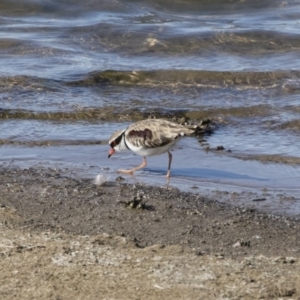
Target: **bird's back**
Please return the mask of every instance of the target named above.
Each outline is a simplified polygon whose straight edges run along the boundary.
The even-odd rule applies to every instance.
[[[126,138],[127,142],[135,147],[154,148],[163,147],[167,145],[173,146],[175,144],[178,137],[191,134],[196,130],[193,128],[160,119],[148,119],[146,120],[140,121],[133,124],[128,127],[125,133]]]

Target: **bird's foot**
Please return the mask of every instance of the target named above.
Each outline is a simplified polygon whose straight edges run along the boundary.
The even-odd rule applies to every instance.
[[[125,170],[121,169],[117,171],[119,173],[133,175],[134,171],[132,170]]]

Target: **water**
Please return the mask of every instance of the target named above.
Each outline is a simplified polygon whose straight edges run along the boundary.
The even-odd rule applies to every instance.
[[[205,152],[196,139],[182,140],[174,152],[171,185],[205,194],[210,197],[242,206],[255,207],[269,212],[296,216],[300,215],[300,151],[300,106],[300,1],[263,0],[259,1],[167,1],[128,1],[51,1],[18,0],[0,2],[0,163],[22,166],[48,166],[66,169],[75,176],[87,176],[94,178],[99,172],[108,173],[112,180],[118,176],[116,169],[136,166],[142,158],[126,152],[108,159],[106,141],[114,130],[123,128],[136,119],[153,115],[182,113],[193,119],[212,118],[218,126],[215,132],[205,138],[212,151]],[[128,181],[140,180],[152,184],[166,185],[163,175],[168,161],[166,155],[150,158],[147,168]],[[225,151],[213,151],[219,145],[225,146]],[[260,198],[265,201],[251,201]]]

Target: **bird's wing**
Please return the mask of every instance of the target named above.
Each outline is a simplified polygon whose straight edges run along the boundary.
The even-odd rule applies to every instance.
[[[145,147],[149,148],[160,147],[172,142],[180,136],[192,133],[192,130],[184,127],[184,126],[163,120],[157,119],[150,119],[135,123],[129,126],[126,131],[125,134],[127,141],[137,147]]]

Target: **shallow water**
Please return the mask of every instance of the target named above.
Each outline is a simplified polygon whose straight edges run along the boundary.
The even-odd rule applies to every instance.
[[[44,3],[29,0],[0,3],[0,47],[1,55],[0,78],[0,161],[5,164],[13,163],[20,166],[52,165],[73,170],[78,175],[95,176],[103,166],[115,178],[117,169],[135,165],[139,159],[127,152],[109,160],[104,159],[108,148],[103,145],[114,130],[125,127],[131,122],[153,114],[158,116],[182,114],[196,121],[210,117],[217,125],[215,132],[205,137],[207,145],[200,145],[195,138],[180,142],[173,165],[173,182],[185,190],[197,185],[198,191],[214,198],[219,190],[221,201],[232,201],[237,205],[257,206],[271,212],[294,215],[299,214],[298,187],[300,164],[299,146],[300,114],[300,5],[298,1],[184,1],[87,1],[48,1]],[[137,178],[149,183],[162,184],[159,179],[164,171],[161,166],[167,158],[152,158],[146,170],[137,174]],[[262,202],[247,202],[255,196],[259,197],[267,189],[270,195]],[[212,151],[219,145],[225,147],[224,151]],[[212,152],[204,152],[208,145]]]
[[[192,138],[188,138],[179,142],[173,151],[172,176],[169,181],[165,177],[168,159],[166,154],[148,158],[148,165],[143,171],[139,171],[133,176],[118,174],[117,169],[129,169],[141,163],[142,158],[129,152],[118,153],[109,159],[107,158],[108,150],[107,145],[94,145],[84,144],[84,140],[70,146],[66,140],[65,145],[57,144],[40,147],[1,146],[0,150],[2,165],[26,168],[31,167],[42,168],[41,173],[45,167],[56,169],[58,173],[79,177],[87,177],[94,181],[98,174],[109,180],[116,180],[120,175],[128,182],[136,183],[141,182],[154,185],[175,187],[187,191],[199,193],[215,200],[223,201],[237,206],[255,208],[270,213],[296,217],[300,217],[300,189],[298,185],[300,173],[299,167],[287,164],[269,163],[255,161],[244,161],[222,154],[208,153],[200,149],[196,140]]]

